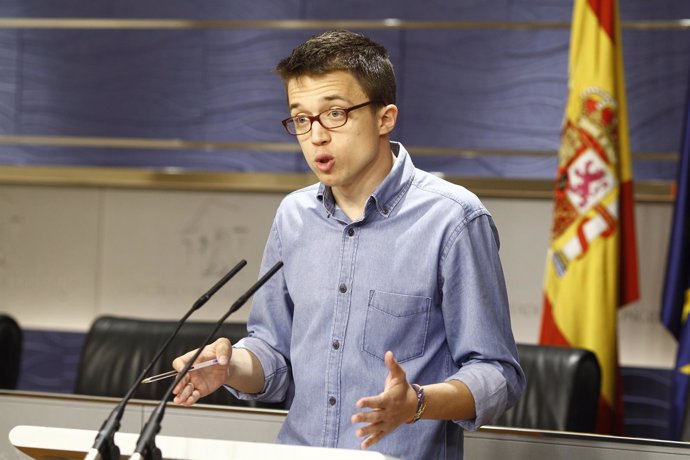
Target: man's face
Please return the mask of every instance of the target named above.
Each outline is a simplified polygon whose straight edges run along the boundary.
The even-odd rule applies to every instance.
[[[322,183],[331,187],[336,191],[351,192],[360,187],[366,188],[372,181],[383,180],[390,167],[390,149],[386,140],[382,137],[393,128],[383,115],[385,108],[368,106],[349,112],[347,124],[327,131],[318,121],[314,121],[310,131],[297,137],[308,165]],[[332,108],[346,108],[363,103],[369,100],[356,79],[348,72],[339,71],[320,76],[311,77],[306,76],[288,81],[287,92],[291,116],[303,115],[314,116]]]

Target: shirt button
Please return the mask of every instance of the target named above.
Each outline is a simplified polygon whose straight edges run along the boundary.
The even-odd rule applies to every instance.
[[[348,236],[352,237],[355,233],[355,230],[353,228],[349,228],[347,232]]]
[[[332,345],[333,349],[338,350],[340,346],[340,344],[338,340],[337,339],[332,341]]]
[[[342,293],[346,293],[347,291],[347,286],[343,283],[344,284],[340,284],[339,289],[340,292]]]
[[[329,397],[328,401],[331,406],[335,405],[337,401],[335,397],[334,396],[330,396],[332,397]]]

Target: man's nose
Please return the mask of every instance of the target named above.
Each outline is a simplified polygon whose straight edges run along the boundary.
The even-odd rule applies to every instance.
[[[318,145],[321,145],[330,140],[330,131],[323,127],[319,120],[315,120],[312,124],[311,133],[311,142]]]

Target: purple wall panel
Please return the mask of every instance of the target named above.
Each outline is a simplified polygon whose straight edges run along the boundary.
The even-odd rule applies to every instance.
[[[276,62],[315,30],[236,29],[119,30],[0,29],[0,134],[81,136],[179,139],[224,142],[291,142],[278,123],[287,113],[282,85],[272,69]],[[399,81],[400,119],[394,136],[409,146],[556,151],[567,88],[568,28],[538,30],[363,30],[390,49]],[[144,2],[131,1],[49,2],[19,0],[0,3],[0,13],[5,17],[183,18],[196,19],[384,19],[482,21],[570,21],[572,0],[478,0],[466,2],[366,1],[354,0],[333,4],[314,0],[218,2],[176,0]],[[624,44],[632,149],[637,152],[677,152],[690,64],[690,33],[686,30],[624,30]],[[13,164],[122,166],[270,172],[304,172],[299,155],[233,151],[219,152],[17,147],[9,146],[0,150],[0,163]],[[463,157],[416,157],[417,165],[452,175],[518,178],[552,178],[555,170],[553,158]],[[621,3],[623,20],[676,19],[690,16],[689,2],[629,0]],[[639,160],[634,164],[636,178],[670,180],[675,177],[675,162]]]

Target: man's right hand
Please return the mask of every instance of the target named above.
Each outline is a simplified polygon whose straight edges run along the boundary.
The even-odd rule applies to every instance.
[[[219,364],[206,367],[192,372],[188,372],[173,390],[174,397],[173,402],[179,405],[190,406],[194,404],[201,398],[210,394],[226,383],[228,376],[228,367],[232,354],[231,342],[226,338],[221,338],[206,346],[197,359],[197,363],[210,360],[217,359]],[[173,360],[172,364],[174,369],[180,372],[197,351],[193,350]]]

